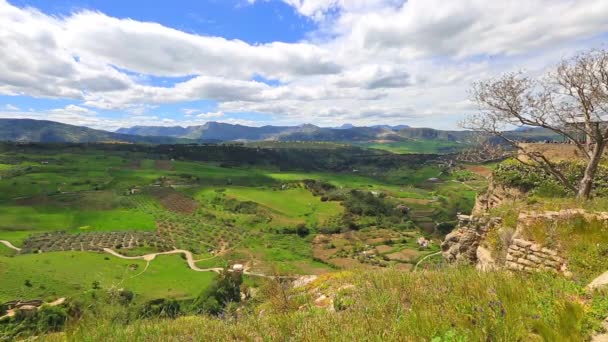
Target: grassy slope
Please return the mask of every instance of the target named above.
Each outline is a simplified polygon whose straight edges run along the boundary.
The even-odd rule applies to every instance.
[[[436,153],[440,154],[453,152],[463,147],[461,143],[451,141],[435,140],[409,140],[411,141],[399,142],[392,142],[380,143],[376,142],[357,144],[358,146],[388,151],[394,153],[402,154],[419,153],[432,154]]]
[[[341,212],[342,208],[339,203],[333,202],[321,202],[319,197],[315,197],[307,190],[302,188],[285,190],[281,191],[261,188],[233,188],[227,189],[227,195],[238,199],[242,201],[252,201],[262,205],[276,212],[280,215],[292,218],[304,218],[307,216],[314,216],[319,222]]]
[[[343,341],[364,340],[399,341],[407,340],[418,341],[540,341],[544,340],[583,341],[598,323],[594,313],[601,309],[601,297],[583,297],[578,287],[565,279],[541,274],[531,275],[516,275],[501,272],[479,273],[472,269],[451,268],[443,271],[432,271],[412,274],[391,270],[334,274],[317,281],[312,287],[320,286],[321,292],[336,291],[341,286],[350,285],[352,289],[340,291],[345,310],[331,313],[311,305],[315,297],[308,297],[304,291],[291,297],[291,302],[281,301],[280,291],[266,291],[265,301],[257,310],[264,310],[264,315],[243,312],[237,320],[203,317],[186,317],[176,320],[138,321],[127,327],[104,321],[93,320],[73,327],[65,334],[46,336],[46,340],[56,341],[68,339],[73,341],[113,339],[135,341],[198,340],[260,340],[273,341],[296,340],[312,341],[327,340]]]
[[[0,256],[0,278],[2,282],[0,289],[0,303],[17,298],[31,299],[35,298],[52,299],[63,296],[77,297],[91,290],[93,281],[99,281],[102,289],[117,288],[125,288],[133,291],[142,300],[166,297],[182,298],[195,296],[212,281],[216,274],[209,272],[194,272],[188,268],[185,261],[179,256],[161,256],[154,260],[146,272],[138,276],[144,269],[146,262],[139,260],[124,260],[103,254],[82,252],[62,252],[56,253],[32,254],[9,258]],[[29,279],[33,286],[28,287],[23,284]],[[138,265],[137,269],[132,270],[129,265]]]
[[[278,227],[300,223],[320,223],[326,218],[340,213],[343,209],[337,202],[322,202],[304,189],[295,189],[282,192],[258,187],[269,185],[277,186],[284,182],[314,178],[329,181],[340,187],[388,191],[394,197],[433,200],[433,190],[414,187],[431,176],[437,176],[438,170],[429,166],[418,171],[404,170],[390,176],[390,181],[351,172],[339,173],[317,172],[279,172],[271,168],[224,168],[212,163],[174,161],[168,170],[158,168],[154,161],[136,153],[105,154],[94,150],[80,153],[76,152],[50,151],[46,155],[9,153],[0,157],[20,164],[1,164],[3,172],[30,169],[13,177],[0,179],[0,239],[6,239],[19,246],[30,233],[54,230],[67,230],[73,232],[154,229],[153,217],[160,213],[162,217],[171,217],[175,214],[159,209],[156,202],[144,206],[149,209],[133,208],[132,200],[143,195],[125,197],[126,190],[134,186],[151,184],[163,176],[174,179],[178,184],[183,181],[182,175],[199,177],[194,187],[179,190],[194,195],[202,188],[228,187],[229,195],[244,200],[254,200],[274,213],[272,224]],[[327,269],[326,265],[313,261],[310,240],[312,236],[304,238],[255,230],[261,227],[255,226],[254,233],[242,242],[236,242],[236,249],[224,258],[216,258],[200,264],[225,265],[228,260],[262,260],[266,266],[271,264],[283,272],[308,274]],[[236,230],[251,231],[252,215],[234,215],[213,211],[219,218],[228,220],[235,219]],[[22,257],[45,261],[45,256],[19,256],[3,260],[3,267],[18,267]],[[66,275],[66,282],[71,278],[86,289],[93,280],[89,279],[82,286],[79,268]],[[17,295],[21,289],[24,279],[7,285],[6,291]],[[50,258],[71,260],[72,252],[52,254]],[[12,198],[36,196],[33,200],[27,199],[20,203]],[[182,274],[174,277],[178,281],[188,275]],[[78,194],[56,194],[57,190]],[[222,227],[223,222],[214,222],[214,226]],[[69,295],[75,288],[65,287]],[[94,269],[92,264],[81,269]],[[55,287],[60,295],[62,286]],[[13,254],[7,250],[0,255]],[[93,191],[99,186],[103,191]],[[201,225],[193,221],[193,225],[197,227]]]

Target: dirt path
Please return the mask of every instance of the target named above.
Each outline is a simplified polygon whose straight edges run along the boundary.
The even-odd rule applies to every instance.
[[[9,248],[14,250],[17,251],[21,251],[21,248],[19,248],[15,246],[10,242],[5,240],[0,240],[0,244],[2,244]]]
[[[416,264],[414,267],[413,272],[415,272],[420,264],[425,261],[425,260],[429,258],[437,255],[442,253],[440,250],[439,252],[433,253],[426,256],[420,260]]]
[[[199,268],[196,263],[191,252],[186,250],[176,249],[171,251],[154,253],[144,255],[140,256],[125,256],[113,250],[108,248],[103,248],[104,252],[108,253],[116,257],[127,260],[143,260],[147,262],[146,269],[150,262],[154,260],[158,255],[163,255],[182,254],[186,256],[186,260],[189,267],[191,270],[199,272],[212,272],[219,273],[224,269],[219,267],[211,268]],[[275,278],[275,276],[267,275],[262,273],[252,272],[244,269],[243,274],[253,276],[268,278]],[[287,276],[283,277],[281,276],[278,278],[292,278]]]
[[[119,258],[129,260],[143,260],[149,262],[153,261],[158,255],[164,255],[181,254],[185,255],[188,266],[193,270],[199,272],[214,272],[218,273],[222,271],[222,268],[200,268],[197,266],[192,254],[190,251],[177,249],[175,250],[164,252],[153,253],[140,256],[125,256],[120,254],[113,250],[108,248],[102,249],[107,253]]]
[[[53,306],[57,306],[61,305],[66,301],[66,297],[62,297],[52,302],[47,303],[43,303],[40,307],[35,308],[39,310],[43,305]],[[4,320],[5,318],[9,318],[15,316],[15,315],[19,309],[12,309],[7,311],[7,312],[4,316],[0,316],[0,321]]]

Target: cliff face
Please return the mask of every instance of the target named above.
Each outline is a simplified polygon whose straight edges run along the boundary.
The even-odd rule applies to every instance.
[[[500,224],[500,218],[491,218],[487,215],[481,216],[474,216],[458,215],[458,227],[447,235],[441,245],[442,253],[445,259],[451,262],[460,262],[476,264],[479,259],[478,252],[480,245],[490,230],[499,228],[496,227]]]
[[[521,212],[518,217],[516,229],[514,231],[502,226],[500,218],[492,217],[486,214],[479,216],[458,216],[459,223],[456,229],[447,235],[441,246],[444,258],[450,262],[461,262],[475,264],[479,270],[490,270],[498,268],[505,268],[512,271],[534,272],[539,271],[549,271],[569,277],[571,273],[568,269],[568,260],[558,246],[550,248],[531,238],[530,233],[537,229],[547,229],[559,223],[579,218],[587,222],[598,221],[608,225],[608,212],[589,212],[580,209],[576,210],[570,210],[535,212]],[[488,241],[491,234],[495,240],[500,235],[503,248],[499,250],[491,248],[497,244]]]
[[[478,193],[472,215],[479,216],[487,213],[492,209],[506,202],[504,201],[521,199],[525,197],[525,193],[516,188],[512,188],[499,184],[490,177],[487,191],[479,195]]]

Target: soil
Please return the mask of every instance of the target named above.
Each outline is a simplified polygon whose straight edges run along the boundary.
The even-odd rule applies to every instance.
[[[155,168],[159,169],[160,170],[165,170],[169,171],[174,169],[172,161],[168,160],[155,160]]]
[[[405,262],[411,262],[415,260],[420,254],[419,252],[414,250],[409,249],[405,249],[403,250],[395,253],[389,254],[386,256],[391,260],[393,260]]]
[[[195,212],[198,207],[198,203],[194,199],[190,198],[183,194],[170,188],[163,187],[159,187],[150,189],[150,194],[159,199],[162,205],[167,209],[174,212],[186,214],[191,214]]]

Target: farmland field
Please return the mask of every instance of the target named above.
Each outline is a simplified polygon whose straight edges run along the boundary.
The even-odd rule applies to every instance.
[[[393,157],[339,145],[319,144],[318,158],[307,160],[317,146],[308,144],[304,149],[293,149],[292,145],[273,150],[259,147],[226,147],[228,153],[216,146],[185,149],[188,158],[168,147],[76,146],[9,146],[0,150],[0,238],[24,249],[19,252],[0,245],[0,275],[4,280],[0,301],[18,298],[47,298],[78,295],[89,291],[93,281],[102,288],[123,287],[133,291],[139,299],[167,298],[190,299],[212,282],[215,273],[190,271],[185,260],[177,255],[156,257],[147,268],[144,260],[123,260],[102,252],[107,249],[129,256],[180,249],[192,252],[198,268],[223,267],[240,262],[254,273],[317,274],[340,268],[393,266],[405,270],[426,255],[435,252],[441,235],[434,227],[438,223],[451,220],[456,212],[465,212],[472,207],[475,188],[484,186],[483,178],[464,169],[450,168],[426,155],[424,164],[415,158],[396,161]],[[269,154],[268,160],[254,163],[241,161],[232,154],[247,153]],[[415,242],[421,235],[435,242],[430,249],[419,250]]]
[[[435,140],[426,139],[422,140],[413,140],[401,142],[377,142],[357,144],[359,146],[388,151],[394,153],[404,154],[413,153],[451,153],[457,151],[463,147],[461,143],[444,140]]]

